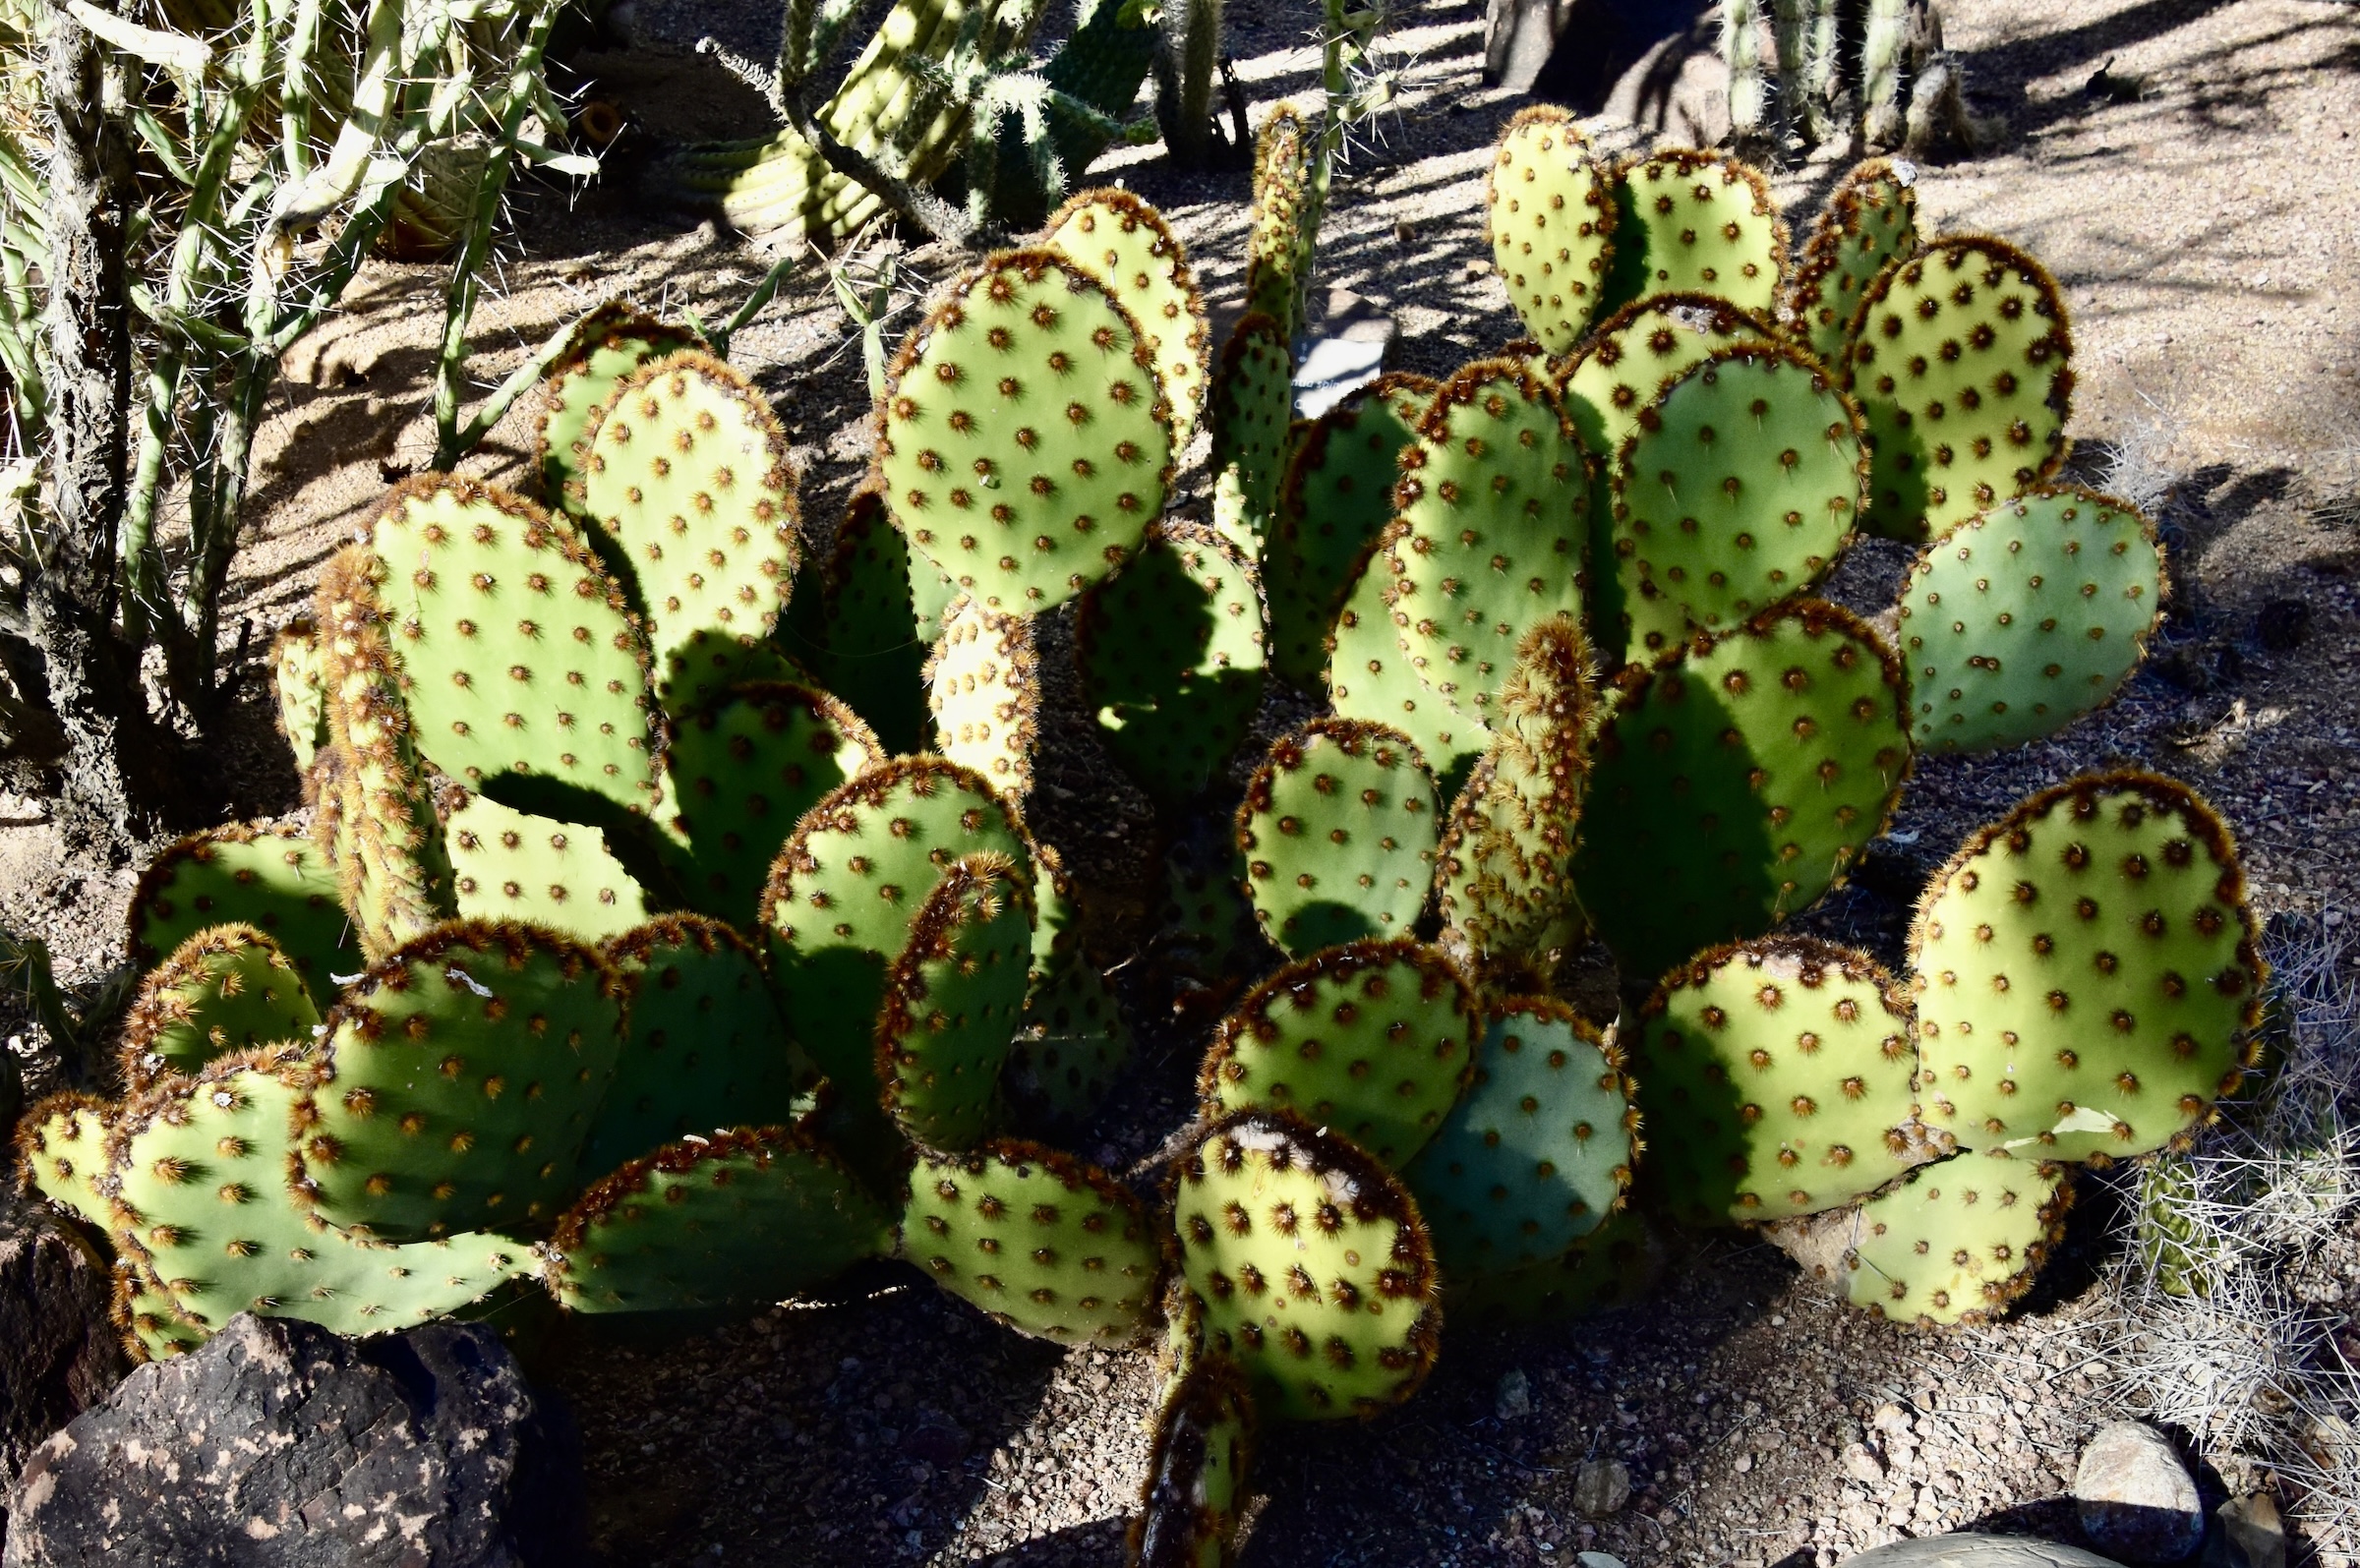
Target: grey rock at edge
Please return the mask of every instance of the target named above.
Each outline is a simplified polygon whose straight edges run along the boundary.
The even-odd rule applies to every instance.
[[[80,1235],[36,1206],[0,1196],[0,1496],[32,1450],[53,1431],[103,1397],[129,1368],[108,1317],[112,1283],[105,1263]]]
[[[1573,1489],[1573,1500],[1577,1511],[1587,1518],[1597,1520],[1612,1517],[1626,1505],[1632,1492],[1628,1469],[1619,1461],[1594,1458],[1583,1461],[1576,1472]]]
[[[586,1503],[577,1437],[564,1415],[533,1391],[497,1336],[483,1326],[445,1323],[356,1342],[300,1320],[240,1315],[197,1352],[136,1369],[104,1403],[86,1412],[33,1452],[17,1483],[0,1568],[300,1568],[328,1562],[349,1568],[557,1568],[586,1560]]]
[[[2077,1547],[2032,1539],[1971,1533],[1895,1541],[1846,1560],[1841,1568],[2121,1568],[2113,1559]]]
[[[2084,1449],[2072,1487],[2080,1523],[2091,1540],[2102,1549],[2132,1564],[2175,1563],[2193,1553],[2203,1541],[2206,1523],[2198,1488],[2167,1438],[2154,1427],[2135,1422],[2119,1422],[2100,1428]]]

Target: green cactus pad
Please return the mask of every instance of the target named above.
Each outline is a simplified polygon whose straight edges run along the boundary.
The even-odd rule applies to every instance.
[[[1452,1273],[1445,1281],[1445,1290],[1454,1321],[1488,1321],[1532,1324],[1555,1323],[1635,1305],[1653,1289],[1665,1266],[1665,1247],[1636,1213],[1626,1209],[1612,1215],[1602,1226],[1557,1257],[1513,1270],[1480,1270],[1464,1275]]]
[[[1315,720],[1278,739],[1250,783],[1236,818],[1239,846],[1248,858],[1248,889],[1264,930],[1281,950],[1297,958],[1350,941],[1410,935],[1433,882],[1440,808],[1434,782],[1408,738],[1396,730],[1352,720]]]
[[[113,1297],[108,1313],[129,1359],[136,1365],[169,1360],[199,1348],[208,1336],[203,1327],[187,1321],[161,1284],[129,1258],[117,1258],[113,1271]]]
[[[392,644],[403,673],[420,751],[442,771],[473,785],[513,773],[538,776],[639,812],[652,805],[658,788],[646,647],[617,589],[568,525],[501,491],[446,476],[427,475],[396,488],[369,527],[370,543],[378,556],[375,592],[392,621]]]
[[[1130,1529],[1129,1561],[1138,1568],[1226,1568],[1247,1497],[1246,1480],[1257,1439],[1255,1410],[1245,1375],[1224,1356],[1202,1358],[1172,1380],[1155,1423],[1141,1510]]]
[[[186,837],[170,845],[150,863],[131,897],[126,947],[134,961],[151,967],[198,931],[221,924],[246,924],[260,929],[285,952],[310,995],[323,999],[336,990],[333,974],[358,970],[364,962],[338,903],[335,877],[323,854],[301,829],[234,823]]]
[[[1188,445],[1205,396],[1209,335],[1206,314],[1180,242],[1156,209],[1126,190],[1098,187],[1073,195],[1045,223],[1043,244],[1066,255],[1095,275],[1128,310],[1142,329],[1172,418],[1172,446],[1176,454]]]
[[[113,1223],[110,1195],[113,1184],[108,1171],[107,1140],[115,1108],[96,1097],[76,1091],[58,1091],[34,1103],[22,1116],[15,1134],[16,1167],[20,1182],[95,1228],[109,1229]]]
[[[775,639],[751,639],[738,634],[702,628],[691,631],[680,644],[666,651],[660,661],[657,691],[660,706],[666,714],[677,717],[709,702],[732,686],[757,682],[783,681],[802,685],[817,684],[812,671]]]
[[[1925,1119],[1971,1148],[2012,1151],[2028,1159],[2128,1158],[2181,1140],[2239,1080],[2265,976],[2234,842],[2220,819],[2198,793],[2168,779],[2129,772],[2083,777],[2037,794],[1970,839],[1928,889],[1912,935]]]
[[[1363,564],[1354,570],[1343,607],[1336,618],[1327,679],[1332,706],[1339,717],[1389,726],[1409,735],[1446,792],[1463,779],[1491,738],[1481,720],[1459,710],[1421,680],[1396,634],[1386,598],[1393,575],[1389,545],[1407,535],[1407,521],[1396,519],[1371,548]]]
[[[1034,934],[1030,878],[1003,854],[965,855],[945,871],[913,919],[909,943],[888,973],[886,1001],[877,1022],[876,1078],[883,1084],[886,1108],[912,1138],[926,1147],[954,1150],[972,1147],[990,1132],[1000,1110],[999,1079],[1022,1020]]]
[[[1278,496],[1289,456],[1292,425],[1294,361],[1286,330],[1280,321],[1258,310],[1239,319],[1223,348],[1212,384],[1208,417],[1211,435],[1210,471],[1213,477],[1213,528],[1246,554],[1258,558],[1273,529]]]
[[[1028,615],[1053,608],[1121,563],[1161,509],[1174,454],[1170,415],[1157,384],[1154,361],[1135,321],[1103,285],[1053,250],[1020,250],[991,256],[965,278],[906,341],[889,375],[876,457],[894,519],[917,552],[987,607]]]
[[[1637,1146],[1638,1118],[1619,1051],[1574,1011],[1550,999],[1507,999],[1488,1006],[1472,1080],[1437,1133],[1401,1175],[1435,1229],[1438,1251],[1447,1274],[1466,1277],[1546,1262],[1596,1231],[1624,1202]]]
[[[1386,599],[1395,635],[1419,678],[1462,714],[1488,722],[1524,634],[1547,619],[1579,617],[1584,598],[1588,500],[1586,457],[1553,391],[1516,361],[1488,361],[1464,367],[1444,383],[1401,458],[1402,478],[1395,494],[1404,529],[1386,535],[1386,561],[1391,574]]]
[[[1694,629],[1720,632],[1807,588],[1824,576],[1851,536],[1858,516],[1864,469],[1858,415],[1816,363],[1787,345],[1763,343],[1719,348],[1655,398],[1617,456],[1614,479],[1614,569],[1633,658],[1653,657],[1678,647]]]
[[[308,616],[298,616],[281,629],[273,642],[270,660],[279,729],[289,744],[298,774],[309,774],[318,753],[328,744],[326,703],[316,623]]]
[[[1833,606],[1800,600],[1734,632],[1622,677],[1621,700],[1599,736],[1573,876],[1587,912],[1631,980],[1644,981],[1716,942],[1749,939],[1810,904],[1844,876],[1897,802],[1911,760],[1899,664],[1865,623]]]
[[[1399,454],[1440,386],[1432,377],[1388,371],[1355,396],[1310,422],[1297,441],[1278,492],[1275,528],[1265,542],[1262,561],[1270,624],[1270,665],[1284,678],[1308,689],[1319,685],[1328,662],[1328,642],[1346,595],[1371,547],[1391,518]]]
[[[1280,327],[1281,341],[1291,341],[1301,326],[1321,215],[1310,184],[1319,136],[1290,103],[1273,106],[1256,136],[1251,221],[1247,240],[1246,310],[1267,315]]]
[[[1621,161],[1614,173],[1613,255],[1603,289],[1602,312],[1616,310],[1643,296],[1671,292],[1710,293],[1766,319],[1775,307],[1787,252],[1787,232],[1766,179],[1751,166],[1710,151],[1671,148]]]
[[[388,1242],[433,1239],[490,1227],[518,1228],[550,1223],[576,1188],[576,1160],[615,1069],[620,1045],[624,987],[600,955],[550,930],[502,923],[452,922],[405,945],[370,968],[334,1008],[312,1066],[318,1082],[305,1103],[298,1190],[330,1223]]]
[[[198,932],[145,977],[125,1022],[121,1053],[126,1082],[137,1091],[165,1074],[194,1074],[212,1059],[258,1046],[289,1041],[309,1045],[321,1015],[282,951],[269,938],[251,926],[223,925]]]
[[[853,1105],[864,1104],[875,1077],[875,1029],[887,996],[887,969],[909,945],[915,917],[949,867],[964,855],[999,854],[1018,867],[1030,862],[1029,842],[1012,806],[976,774],[937,757],[897,758],[847,783],[808,811],[773,865],[760,911],[773,975],[802,1045]]]
[[[1855,1245],[1846,1254],[1845,1289],[1852,1303],[1901,1322],[1934,1326],[1977,1322],[1997,1315],[2026,1292],[2050,1249],[2062,1239],[2062,1218],[2071,1201],[2070,1167],[1963,1155],[1914,1172],[1902,1186],[1861,1205],[1853,1226]]]
[[[1389,1167],[1398,1169],[1436,1134],[1473,1072],[1473,1045],[1484,1029],[1472,992],[1459,972],[1436,949],[1405,941],[1356,943],[1325,951],[1280,968],[1250,991],[1216,1030],[1200,1074],[1200,1091],[1210,1114],[1265,1107],[1292,1111],[1344,1134]]]
[[[1853,321],[1871,282],[1890,264],[1913,256],[1920,246],[1914,167],[1875,157],[1855,166],[1836,187],[1811,231],[1788,287],[1785,305],[1792,334],[1827,366],[1841,365]]]
[[[1263,1409],[1275,1418],[1309,1420],[1368,1415],[1412,1395],[1434,1364],[1441,1322],[1432,1247],[1412,1197],[1387,1169],[1348,1139],[1282,1110],[1238,1112],[1213,1126],[1174,1167],[1171,1194],[1180,1267],[1200,1308],[1205,1348],[1235,1361],[1252,1381]]]
[[[1963,520],[1920,553],[1901,593],[1895,633],[1911,677],[1915,737],[1922,752],[1984,751],[2022,744],[2051,733],[2107,701],[2143,661],[2149,636],[2159,618],[2164,581],[2163,555],[2152,523],[2130,504],[2079,489],[2042,489]]]
[[[601,952],[631,986],[624,1037],[613,1077],[577,1162],[586,1175],[602,1175],[666,1143],[734,1127],[781,1125],[796,1120],[809,1074],[796,1051],[751,944],[722,922],[694,914],[662,916],[603,943]]]
[[[1266,664],[1265,610],[1255,572],[1237,547],[1208,528],[1162,521],[1121,573],[1092,587],[1080,604],[1074,632],[1084,691],[1108,749],[1162,807],[1177,807],[1199,795],[1218,778],[1260,710]]]
[[[1518,111],[1501,137],[1486,192],[1487,229],[1496,264],[1505,280],[1511,304],[1543,349],[1556,356],[1570,353],[1584,336],[1600,299],[1615,233],[1616,206],[1605,172],[1591,155],[1589,139],[1566,109],[1537,103]]]
[[[974,1304],[1005,1326],[1064,1344],[1129,1345],[1140,1338],[1149,1320],[1161,1269],[1161,1256],[1140,1200],[1108,1175],[1059,1151],[1020,1140],[994,1140],[966,1155],[924,1155],[911,1174],[909,1202],[901,1224],[901,1252],[944,1289]]]
[[[2065,308],[2053,278],[2030,256],[2001,240],[1951,235],[1880,273],[1867,290],[1841,369],[1866,422],[1871,493],[1862,527],[1886,537],[1918,542],[1938,535],[1958,521],[2032,488],[2053,474],[2063,458],[2073,379],[2069,365],[2072,345]]]
[[[893,1218],[814,1132],[815,1116],[790,1127],[752,1128],[668,1145],[600,1179],[561,1219],[546,1249],[549,1288],[562,1306],[587,1313],[713,1308],[756,1308],[816,1285],[890,1246]]]
[[[569,349],[543,381],[543,403],[537,430],[537,467],[544,496],[554,505],[566,505],[569,489],[581,479],[574,446],[620,380],[645,364],[682,350],[701,348],[704,340],[691,329],[655,319],[627,302],[615,299],[590,312],[576,325]]]
[[[1908,1007],[1892,977],[1865,955],[1812,938],[1781,935],[1704,952],[1666,975],[1640,1012],[1633,1066],[1658,1126],[1678,1132],[1660,1140],[1647,1168],[1675,1219],[1691,1225],[1784,1219],[1835,1208],[1875,1191],[1922,1160],[1915,1128],[1917,1061]]]
[[[1077,1124],[1091,1115],[1132,1057],[1135,1042],[1105,973],[1087,950],[1082,919],[1061,861],[1051,846],[1039,845],[1034,878],[1035,920],[1023,1024],[1002,1079],[1014,1096],[1029,1109],[1054,1120]]]
[[[807,810],[847,781],[885,760],[883,746],[852,710],[821,690],[773,681],[737,686],[678,720],[666,761],[669,788],[659,815],[680,855],[679,882],[697,910],[748,929],[754,928],[768,867]]]
[[[927,727],[923,668],[929,647],[939,635],[941,616],[960,592],[923,555],[914,555],[905,537],[891,523],[879,489],[867,484],[854,494],[822,579],[820,645],[812,662],[829,687],[867,722],[891,755],[911,755],[924,749]]]
[[[458,912],[463,919],[527,921],[561,931],[583,942],[596,943],[647,920],[646,893],[607,848],[598,830],[518,811],[453,785],[445,797],[444,837],[452,866]]]
[[[1031,617],[994,610],[963,595],[945,614],[943,632],[922,669],[937,753],[981,775],[1012,799],[1022,799],[1031,789],[1042,686]]]

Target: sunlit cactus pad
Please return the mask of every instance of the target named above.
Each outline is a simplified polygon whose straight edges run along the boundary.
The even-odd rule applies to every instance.
[[[1040,695],[1040,679],[1031,617],[991,610],[964,594],[945,614],[942,634],[922,670],[937,753],[976,771],[1013,798],[1021,798],[1031,787]]]
[[[1487,228],[1495,261],[1506,283],[1511,305],[1546,351],[1560,356],[1571,351],[1583,334],[1602,296],[1617,211],[1605,174],[1591,155],[1588,138],[1568,112],[1555,105],[1534,104],[1517,112],[1499,143],[1486,193]]]
[[[573,446],[621,378],[648,362],[683,350],[702,347],[702,339],[689,328],[658,320],[627,302],[615,299],[587,315],[577,323],[568,349],[543,382],[543,403],[537,430],[538,469],[545,496],[554,504],[564,504],[569,486],[581,477]]]
[[[1171,416],[1174,452],[1187,447],[1205,398],[1209,332],[1205,312],[1180,242],[1157,210],[1129,191],[1107,187],[1075,193],[1044,225],[1044,245],[1064,253],[1098,278],[1128,310],[1146,337]]]
[[[1919,246],[1915,166],[1876,157],[1855,166],[1837,186],[1811,230],[1788,287],[1786,300],[1795,336],[1830,367],[1840,366],[1851,326],[1870,284],[1887,265],[1913,256]]]
[[[526,813],[455,787],[445,799],[444,842],[451,861],[456,907],[461,918],[528,921],[552,927],[586,942],[596,942],[636,926],[647,918],[645,892],[608,849],[598,829]]]
[[[121,1053],[128,1086],[141,1088],[164,1073],[195,1073],[212,1059],[254,1047],[291,1042],[308,1047],[321,1015],[279,946],[252,926],[224,925],[198,932],[146,976],[125,1023]]]
[[[1766,319],[1773,310],[1786,254],[1787,234],[1765,177],[1747,164],[1709,151],[1670,148],[1625,160],[1617,166],[1612,190],[1616,205],[1612,261],[1604,290],[1606,309],[1618,309],[1644,296],[1671,291],[1714,294]]]
[[[1351,941],[1408,936],[1428,899],[1440,827],[1435,784],[1407,737],[1394,730],[1351,720],[1316,720],[1277,740],[1249,784],[1237,817],[1238,844],[1247,857],[1248,890],[1266,934],[1284,952],[1297,957]]]
[[[1847,1257],[1846,1292],[1853,1303],[1898,1321],[1942,1326],[1993,1317],[2026,1292],[2046,1254],[2062,1238],[2063,1216],[2071,1201],[2070,1167],[1967,1154],[1915,1172],[1901,1187],[1862,1205],[1853,1223],[1855,1242]]]

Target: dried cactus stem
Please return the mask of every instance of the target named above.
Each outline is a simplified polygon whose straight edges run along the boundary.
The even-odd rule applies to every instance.
[[[1898,146],[1904,137],[1906,49],[1912,0],[1868,0],[1861,44],[1861,133],[1869,147]]]

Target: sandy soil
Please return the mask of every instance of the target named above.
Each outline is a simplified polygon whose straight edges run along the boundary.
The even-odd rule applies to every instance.
[[[2116,704],[2045,744],[1997,758],[1924,763],[1903,818],[1851,889],[1812,915],[1811,926],[1896,957],[1906,902],[1962,833],[2036,786],[2090,767],[2138,761],[2197,783],[2243,836],[2260,908],[2337,921],[2360,910],[2360,775],[2351,767],[2360,705],[2360,285],[2349,193],[2359,181],[2360,9],[2314,0],[1958,0],[1947,20],[1978,108],[2006,128],[1980,158],[1926,171],[1920,200],[1943,230],[1988,230],[2027,245],[2058,273],[2075,313],[2077,473],[2154,499],[2179,580],[2157,658]],[[2088,1183],[2072,1245],[2032,1304],[2003,1325],[1936,1338],[1889,1328],[1820,1302],[1777,1252],[1736,1236],[1681,1241],[1663,1292],[1643,1308],[1544,1331],[1452,1329],[1438,1375],[1416,1402],[1373,1424],[1288,1431],[1267,1452],[1245,1565],[1546,1563],[1592,1544],[1632,1564],[1806,1565],[1894,1537],[1976,1524],[2074,1532],[2059,1496],[2081,1441],[2112,1406],[2085,1328],[2108,1196]],[[906,1275],[884,1267],[842,1295],[709,1336],[594,1344],[534,1334],[535,1357],[579,1410],[592,1464],[601,1546],[609,1562],[1114,1564],[1141,1472],[1154,1380],[1146,1355],[1060,1354],[1004,1334]],[[1401,366],[1441,374],[1518,333],[1481,237],[1480,199],[1490,144],[1520,98],[1481,87],[1478,0],[1427,0],[1403,11],[1395,42],[1414,60],[1400,117],[1341,180],[1323,244],[1323,277],[1395,314]],[[342,316],[292,352],[264,443],[256,532],[234,590],[257,643],[304,602],[320,561],[432,447],[427,386],[442,285],[433,268],[373,265]],[[689,228],[633,190],[627,156],[592,194],[522,193],[496,294],[478,319],[475,373],[488,386],[566,318],[618,291],[664,309],[726,315],[769,260],[711,228]],[[858,348],[814,267],[739,336],[735,355],[777,400],[804,467],[806,518],[830,527],[866,453]],[[0,923],[48,935],[71,981],[111,965],[132,873],[61,864],[37,802],[0,802]],[[653,138],[760,130],[759,101],[698,61],[639,53],[577,62]],[[1217,312],[1236,309],[1246,196],[1243,175],[1177,176],[1150,148],[1109,168],[1174,218]],[[1168,1023],[1162,996],[1136,995],[1144,1072],[1079,1146],[1112,1165],[1143,1160],[1176,1119],[1202,1033]],[[1312,6],[1231,5],[1229,44],[1258,104],[1313,87]],[[295,810],[293,774],[256,700],[220,769],[224,816]],[[712,27],[754,53],[772,27],[765,6],[644,5],[639,36],[682,45]],[[1574,1468],[1614,1456],[1639,1488],[1625,1510],[1592,1525],[1571,1506]],[[1889,597],[1904,557],[1872,545],[1845,563],[1838,594],[1869,608]],[[529,410],[518,410],[466,466],[512,475],[530,446]],[[1842,170],[1830,160],[1783,176],[1780,195],[1803,215]],[[2207,1456],[2212,1492],[2264,1479],[2227,1454]],[[923,251],[905,259],[920,289],[958,261]],[[2305,634],[2265,647],[2256,617]],[[1872,1474],[1843,1460],[1856,1441],[1880,1455]],[[2137,91],[2087,91],[2100,67]],[[1611,145],[1643,139],[1628,125],[1599,128]]]

